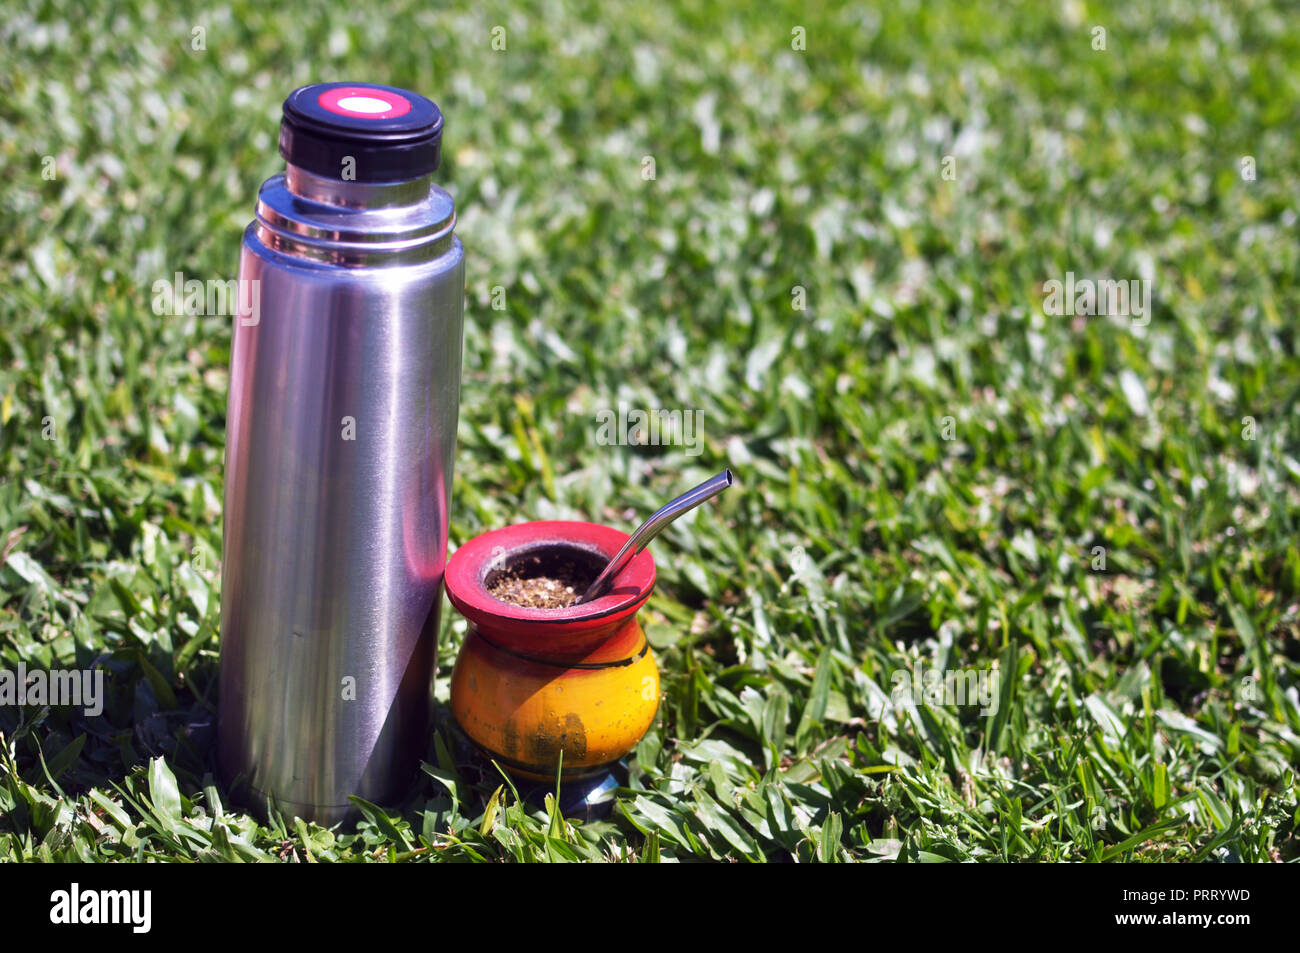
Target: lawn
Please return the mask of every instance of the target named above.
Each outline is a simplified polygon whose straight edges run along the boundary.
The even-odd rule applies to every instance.
[[[107,700],[98,718],[64,707],[0,705],[0,860],[69,860],[1284,861],[1299,859],[1300,507],[1297,197],[1300,28],[1282,3],[974,4],[966,0],[900,0],[872,5],[481,3],[457,13],[409,3],[180,6],[133,0],[109,7],[51,2],[0,17],[0,670],[104,669]],[[456,197],[468,269],[462,405],[452,505],[452,543],[524,519],[589,518],[628,529],[673,494],[730,465],[739,485],[673,526],[653,544],[660,582],[642,618],[663,673],[663,700],[609,818],[580,824],[518,799],[506,778],[464,758],[444,706],[410,799],[333,831],[274,815],[263,824],[230,801],[214,779],[224,438],[231,320],[220,315],[154,313],[155,281],[231,279],[259,182],[276,171],[279,103],[296,86],[329,78],[391,83],[431,95],[447,115],[441,183]],[[600,411],[621,406],[698,413],[698,446],[618,446],[598,439]],[[1049,282],[1129,280],[1150,296],[1127,314],[1052,313]],[[465,622],[444,606],[436,695],[443,702]],[[955,673],[991,690],[983,702],[932,691],[925,672]]]

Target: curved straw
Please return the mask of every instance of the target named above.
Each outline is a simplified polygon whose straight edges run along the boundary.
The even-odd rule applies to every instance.
[[[733,484],[733,476],[729,468],[671,501],[646,520],[627,541],[575,604],[588,602],[602,594],[636,554],[640,552],[670,523],[681,515],[720,493]]]

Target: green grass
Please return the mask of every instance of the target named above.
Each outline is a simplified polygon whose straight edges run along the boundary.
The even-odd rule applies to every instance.
[[[551,860],[1296,860],[1300,607],[1296,193],[1300,31],[1282,4],[990,4],[905,0],[839,11],[778,2],[735,13],[718,4],[485,3],[458,14],[400,2],[292,8],[240,2],[190,12],[135,0],[114,12],[50,3],[0,16],[0,469],[0,669],[106,666],[110,701],[100,720],[59,708],[0,708],[0,859]],[[465,372],[453,505],[452,545],[510,521],[589,517],[627,528],[673,493],[730,464],[740,485],[655,541],[660,585],[642,617],[663,671],[664,699],[610,820],[580,825],[519,802],[503,779],[461,760],[444,719],[412,799],[347,831],[242,814],[212,782],[219,616],[219,553],[229,318],[152,314],[150,285],[173,276],[231,279],[258,183],[282,164],[274,150],[280,100],[298,84],[340,77],[391,83],[430,93],[447,113],[443,183],[456,197],[468,260]],[[1043,282],[1078,276],[1152,279],[1151,321],[1043,315]],[[700,410],[703,449],[598,446],[595,413],[618,404]],[[997,670],[999,710],[893,703],[894,674],[918,668]],[[441,699],[465,624],[448,608],[439,650]],[[1107,50],[1092,49],[1092,26],[1107,27]],[[507,28],[505,53],[490,49],[496,24]],[[794,26],[806,28],[807,51],[790,49]]]

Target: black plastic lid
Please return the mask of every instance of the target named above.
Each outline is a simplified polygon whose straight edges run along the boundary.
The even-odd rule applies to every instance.
[[[443,117],[436,104],[423,96],[401,89],[376,84],[335,82],[309,85],[295,90],[284,102],[279,144],[280,154],[287,162],[318,175],[341,180],[375,183],[408,180],[429,174],[439,166]]]

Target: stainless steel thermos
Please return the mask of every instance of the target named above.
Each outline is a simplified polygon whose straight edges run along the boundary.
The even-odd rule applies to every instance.
[[[461,365],[464,271],[453,200],[432,181],[439,162],[443,118],[435,103],[408,91],[370,84],[326,83],[298,88],[284,103],[279,147],[287,168],[264,183],[241,252],[227,413],[218,758],[225,783],[259,808],[273,798],[283,813],[331,824],[352,812],[349,794],[380,803],[398,802],[414,780],[428,735],[434,658],[445,556]]]

